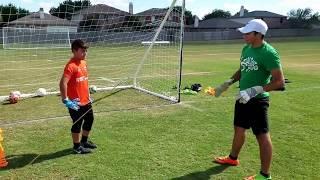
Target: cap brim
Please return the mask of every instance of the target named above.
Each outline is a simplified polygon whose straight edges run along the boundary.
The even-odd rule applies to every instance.
[[[237,30],[242,33],[245,34],[250,32],[252,31],[245,27],[241,27],[243,28],[238,28]]]

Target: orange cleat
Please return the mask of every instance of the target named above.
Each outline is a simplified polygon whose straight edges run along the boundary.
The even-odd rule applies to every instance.
[[[215,163],[227,165],[236,166],[240,164],[239,160],[232,160],[229,156],[225,156],[223,157],[218,157],[214,159],[214,161]]]

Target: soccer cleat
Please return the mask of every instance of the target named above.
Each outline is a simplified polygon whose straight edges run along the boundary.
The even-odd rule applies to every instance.
[[[259,173],[259,174],[251,176],[244,178],[244,180],[271,180],[272,179],[270,175],[268,178],[267,178],[262,175]]]
[[[76,154],[85,154],[93,152],[91,150],[91,149],[83,147],[84,146],[79,146],[79,147],[75,149],[76,148],[73,148],[73,152]]]
[[[94,149],[98,147],[91,141],[86,141],[88,142],[82,142],[81,145],[82,146],[85,148]]]
[[[218,157],[214,159],[214,162],[220,164],[235,166],[239,165],[240,161],[239,163],[239,160],[232,160],[229,156],[226,156],[222,157]]]

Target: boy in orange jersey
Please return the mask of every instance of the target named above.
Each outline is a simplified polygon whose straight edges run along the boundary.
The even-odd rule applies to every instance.
[[[82,40],[78,39],[72,42],[71,48],[73,56],[66,65],[62,76],[60,82],[60,89],[62,101],[68,109],[73,122],[72,128],[71,128],[73,144],[74,144],[73,148],[74,152],[78,154],[82,154],[91,153],[91,149],[98,147],[92,142],[87,140],[93,123],[94,118],[88,85],[88,79],[87,64],[85,59],[88,48]]]

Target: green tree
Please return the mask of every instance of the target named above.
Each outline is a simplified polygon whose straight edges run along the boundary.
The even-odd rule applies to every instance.
[[[5,5],[0,5],[0,14],[2,17],[3,22],[8,22],[13,21],[20,18],[30,14],[28,10],[18,7],[10,3],[11,4]]]
[[[225,11],[220,9],[214,9],[211,13],[207,14],[203,17],[203,20],[205,20],[213,18],[227,18],[231,17],[231,13],[229,11]]]
[[[184,13],[185,17],[186,25],[190,25],[194,23],[194,16],[191,11],[187,10],[185,10],[185,15]],[[182,12],[182,7],[180,6],[176,6],[175,5],[174,10],[178,12]]]
[[[84,9],[91,6],[91,4],[90,0],[80,0],[76,1],[68,0],[63,1],[65,2],[60,3],[58,7],[57,8],[53,7],[49,10],[49,13],[54,16],[65,19],[71,20],[73,13],[79,10]]]
[[[320,19],[320,17],[319,13],[312,13],[312,9],[308,8],[302,9],[298,8],[300,9],[296,9],[290,10],[290,12],[288,14],[288,19],[290,23],[291,27],[296,28],[311,28],[313,24],[319,24],[320,22],[319,17]]]

